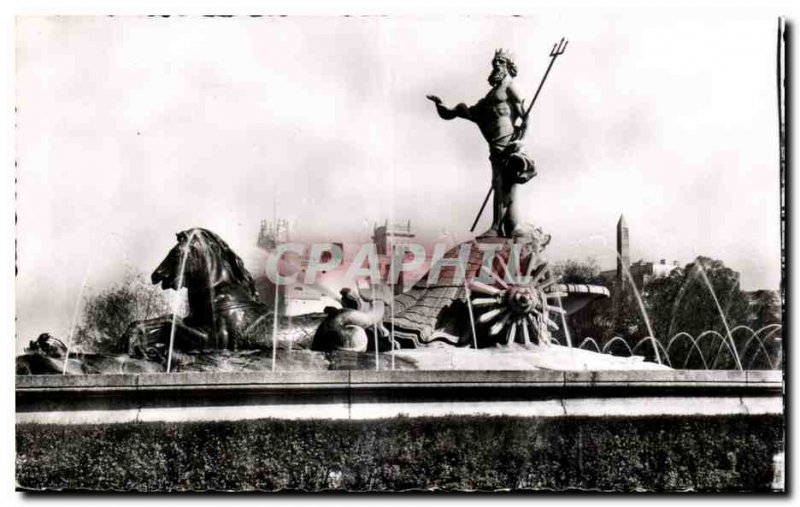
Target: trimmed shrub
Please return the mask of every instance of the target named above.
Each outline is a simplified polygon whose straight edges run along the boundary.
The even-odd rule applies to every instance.
[[[467,490],[531,489],[536,490],[663,491],[768,491],[772,476],[772,457],[783,449],[783,418],[771,415],[737,416],[606,418],[540,418],[465,416],[359,421],[298,421],[268,420],[166,424],[158,423],[67,426],[30,424],[17,426],[17,480],[19,487],[34,489],[173,491],[212,490],[302,490],[343,489],[361,491],[424,489]]]

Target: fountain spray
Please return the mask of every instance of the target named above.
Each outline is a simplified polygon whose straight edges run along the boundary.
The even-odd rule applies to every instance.
[[[715,292],[708,278],[702,263],[698,261],[697,264],[700,273],[705,283],[711,294],[725,329],[732,348],[732,352],[739,370],[743,370],[741,362],[728,323]]]

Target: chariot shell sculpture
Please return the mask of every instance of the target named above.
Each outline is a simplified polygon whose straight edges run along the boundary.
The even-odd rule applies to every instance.
[[[392,316],[384,317],[384,323],[392,332],[399,347],[419,347],[428,345],[435,341],[444,341],[454,345],[483,347],[515,343],[547,345],[551,340],[551,333],[564,325],[566,316],[596,298],[609,296],[609,292],[605,287],[585,285],[557,283],[550,265],[540,256],[542,248],[536,244],[515,242],[505,239],[496,238],[487,240],[471,240],[465,280],[444,276],[432,284],[424,277],[403,293],[395,296]],[[445,255],[445,259],[457,258],[463,244],[454,247]],[[484,253],[489,245],[495,252],[492,258],[484,259]]]

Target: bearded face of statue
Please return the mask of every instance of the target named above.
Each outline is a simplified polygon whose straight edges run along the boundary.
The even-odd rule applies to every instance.
[[[490,85],[494,86],[502,82],[508,74],[508,69],[506,60],[503,58],[495,58],[492,62],[492,71],[488,79]]]

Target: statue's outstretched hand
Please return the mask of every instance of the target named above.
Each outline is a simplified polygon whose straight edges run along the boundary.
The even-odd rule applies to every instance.
[[[460,104],[454,109],[448,108],[442,104],[442,100],[437,96],[433,95],[428,95],[425,97],[435,103],[436,110],[440,118],[448,120],[458,117],[468,118],[469,116],[468,108],[464,104]]]

